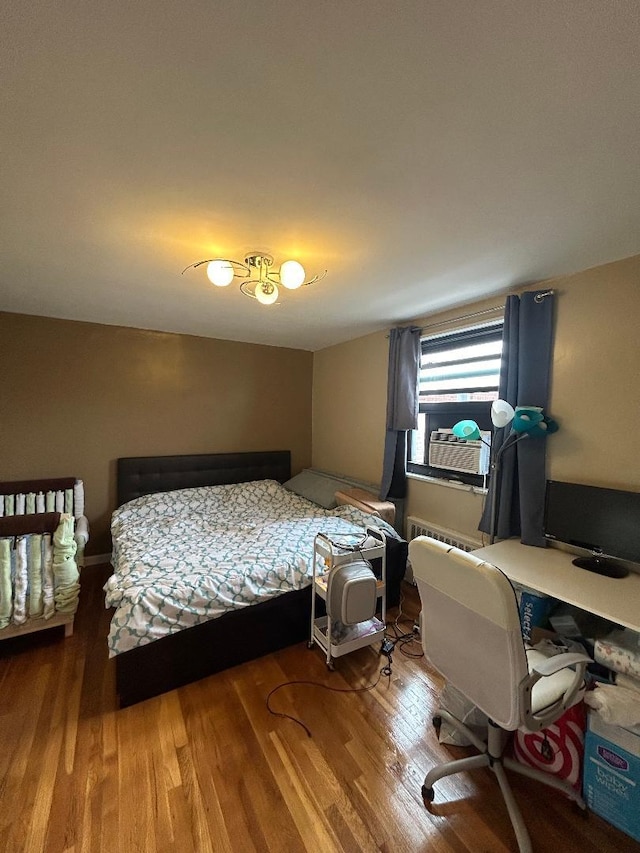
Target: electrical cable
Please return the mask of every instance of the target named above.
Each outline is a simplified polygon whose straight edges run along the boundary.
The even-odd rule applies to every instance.
[[[420,644],[418,651],[411,651],[411,646],[415,643],[420,643],[420,642],[413,629],[411,631],[403,634],[398,634],[389,638],[389,641],[393,643],[394,651],[396,646],[403,655],[403,656],[416,659],[424,657],[424,652]]]
[[[288,719],[296,723],[302,727],[309,738],[313,737],[311,731],[303,721],[287,713],[273,710],[270,703],[271,697],[279,690],[285,687],[294,685],[319,687],[333,692],[342,693],[358,693],[367,692],[375,688],[378,684],[382,676],[391,677],[391,657],[389,653],[389,663],[382,668],[375,682],[365,686],[356,688],[339,688],[319,682],[304,680],[295,680],[282,683],[271,690],[268,695],[266,701],[267,710],[273,715]]]
[[[370,560],[366,558],[365,554],[366,548],[364,547],[370,535],[368,532],[365,532],[356,543],[347,543],[333,540],[327,534],[323,534],[324,538],[328,541],[333,548],[341,549],[343,551],[352,554],[359,554],[361,560],[366,563],[373,572],[373,566]],[[350,534],[348,533],[344,535],[356,536],[355,533]],[[344,554],[339,554],[335,556],[344,556]],[[337,567],[331,565],[331,569]]]
[[[266,701],[267,710],[273,715],[288,719],[302,727],[309,738],[313,737],[311,731],[303,721],[293,715],[274,710],[271,706],[271,698],[279,690],[285,687],[294,685],[319,687],[336,693],[358,693],[367,692],[375,688],[383,677],[390,679],[392,675],[392,655],[397,645],[402,654],[411,658],[419,658],[424,656],[422,649],[418,655],[406,651],[404,646],[418,641],[414,631],[402,633],[400,627],[400,617],[402,613],[402,602],[403,598],[401,594],[398,616],[390,626],[394,631],[394,636],[390,637],[385,634],[380,653],[387,657],[388,661],[381,669],[375,682],[358,688],[339,688],[319,682],[304,680],[295,680],[282,683],[271,690],[267,696]]]
[[[302,727],[308,737],[312,738],[312,734],[306,723],[290,714],[274,710],[271,706],[271,698],[279,690],[288,686],[308,686],[319,687],[336,693],[358,693],[367,692],[375,688],[383,676],[390,680],[392,673],[392,655],[396,645],[400,642],[400,650],[405,656],[417,658],[424,654],[411,654],[404,651],[404,646],[416,640],[414,631],[402,633],[400,627],[400,619],[402,612],[403,595],[400,589],[400,600],[397,617],[391,625],[394,631],[394,637],[388,637],[385,632],[380,654],[386,656],[388,661],[381,669],[375,682],[358,688],[339,688],[319,682],[304,680],[294,680],[281,683],[272,689],[266,697],[266,707],[270,714],[287,719]],[[365,558],[362,552],[369,534],[365,533],[357,543],[351,544],[333,541],[325,533],[325,538],[333,547],[340,548],[349,552],[359,552],[361,557],[372,568],[370,561]]]
[[[322,534],[333,547],[340,548],[349,552],[362,551],[364,545],[369,535],[366,531],[361,537],[358,542],[352,543],[346,543],[332,540],[327,534]],[[346,536],[355,536],[355,533],[347,533]]]
[[[393,644],[393,649],[397,644],[400,651],[405,657],[414,658],[420,658],[424,657],[424,652],[420,644],[418,652],[413,652],[404,647],[409,647],[414,643],[421,643],[417,636],[412,623],[405,619],[404,621],[412,625],[411,630],[404,633],[400,627],[403,614],[402,608],[404,600],[404,596],[401,588],[400,593],[400,598],[397,615],[393,623],[388,623],[387,628],[394,631],[393,635],[389,639]]]

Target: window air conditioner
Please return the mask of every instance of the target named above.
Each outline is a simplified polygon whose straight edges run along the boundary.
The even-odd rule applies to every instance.
[[[429,466],[470,474],[485,475],[489,473],[491,435],[490,431],[481,431],[481,435],[484,440],[468,440],[459,438],[454,435],[451,429],[439,429],[431,432],[429,444]]]

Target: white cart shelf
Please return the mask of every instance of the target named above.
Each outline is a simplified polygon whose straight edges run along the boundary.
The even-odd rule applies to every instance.
[[[313,583],[309,649],[316,643],[326,653],[327,668],[333,669],[333,659],[380,641],[384,638],[386,614],[386,535],[377,527],[368,527],[363,542],[351,534],[337,534],[333,539],[322,533],[317,534],[314,540],[313,565]],[[379,568],[376,572],[380,615],[354,625],[345,626],[340,640],[332,640],[332,621],[329,615],[316,617],[316,602],[317,596],[326,602],[328,575],[339,566],[360,558],[370,561],[380,559]]]

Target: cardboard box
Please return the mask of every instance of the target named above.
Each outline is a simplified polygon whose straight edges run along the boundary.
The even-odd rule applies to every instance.
[[[519,603],[519,609],[523,638],[526,642],[530,642],[533,628],[538,627],[545,627],[548,623],[548,614],[555,601],[555,599],[534,590],[521,586],[515,590]]]
[[[585,742],[583,789],[584,799],[591,810],[636,840],[640,842],[640,727],[629,729],[604,724],[597,713],[590,711]]]

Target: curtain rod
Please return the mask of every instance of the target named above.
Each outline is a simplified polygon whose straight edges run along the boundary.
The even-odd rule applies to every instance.
[[[498,312],[503,311],[505,306],[503,305],[480,311],[452,318],[434,323],[421,327],[420,331],[423,332],[429,329],[481,316]]]
[[[504,310],[504,304],[496,307],[452,318],[427,325],[420,328],[421,332],[441,326],[493,313]],[[544,298],[554,294],[554,290],[547,290],[536,294],[534,300],[538,303],[542,302]]]

